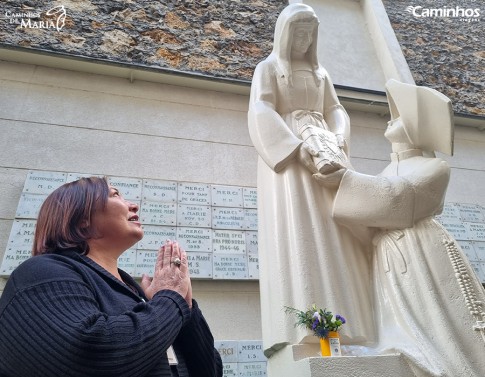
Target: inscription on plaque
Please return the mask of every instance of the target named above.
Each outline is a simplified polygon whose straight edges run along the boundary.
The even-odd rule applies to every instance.
[[[467,222],[485,222],[485,219],[480,206],[471,204],[459,204],[458,207],[460,215],[462,221]]]
[[[245,231],[246,239],[246,249],[248,254],[257,254],[258,252],[258,232],[256,231],[247,231],[246,233]]]
[[[180,243],[184,250],[188,252],[211,252],[212,244],[212,233],[211,229],[203,228],[195,228],[177,227],[177,239]]]
[[[230,362],[223,362],[223,377],[237,377],[238,375],[238,363]]]
[[[243,204],[244,208],[252,208],[256,209],[257,207],[257,189],[255,188],[250,188],[244,187],[243,190]]]
[[[237,254],[241,254],[246,253],[246,246],[245,233],[242,231],[218,230],[212,229],[212,244],[214,253]]]
[[[176,227],[169,227],[150,225],[143,225],[144,237],[138,243],[138,249],[158,250],[167,239],[174,240],[176,236]]]
[[[473,242],[473,245],[478,258],[480,261],[485,262],[485,242],[481,241],[479,242]]]
[[[118,259],[118,267],[126,272],[132,276],[135,276],[136,260],[136,249],[129,249],[124,252]]]
[[[247,260],[246,255],[228,254],[213,254],[213,271],[215,279],[247,279],[248,274],[247,267]]]
[[[15,220],[12,225],[12,227],[9,238],[8,245],[9,247],[25,245],[32,247],[33,243],[34,236],[36,224],[36,220]]]
[[[238,362],[246,362],[265,361],[267,360],[263,352],[263,348],[262,341],[239,341],[238,348]]]
[[[34,234],[35,232],[36,220],[15,220],[12,225],[12,226],[8,242],[7,241],[8,246],[4,254],[2,264],[0,271],[1,275],[8,275],[25,260],[31,257]]]
[[[485,274],[483,268],[482,268],[484,264],[483,262],[470,262],[470,264],[477,276],[479,280],[483,283],[485,282]]]
[[[248,267],[249,279],[259,279],[259,258],[257,254],[248,254]]]
[[[442,213],[435,217],[441,222],[460,222],[461,220],[459,209],[457,204],[453,203],[445,203]]]
[[[142,180],[133,178],[113,177],[109,177],[109,184],[119,190],[124,199],[140,201],[141,200],[142,184]]]
[[[212,222],[212,229],[244,229],[245,225],[245,214],[243,209],[235,208],[213,207]]]
[[[181,204],[191,204],[206,205],[210,205],[210,197],[211,193],[210,190],[210,186],[206,184],[186,183],[178,183],[178,202]]]
[[[27,176],[24,186],[23,192],[27,193],[36,194],[42,194],[47,195],[65,183],[67,175],[64,173],[53,172],[35,171],[30,171]]]
[[[156,264],[156,260],[158,255],[158,251],[150,250],[136,250],[135,272],[135,276],[141,277],[144,273],[150,276],[153,276],[155,264]]]
[[[240,187],[228,186],[212,185],[212,206],[233,207],[243,207],[243,203],[242,188]]]
[[[206,253],[192,252],[187,254],[188,264],[189,270],[191,277],[202,278],[212,278],[213,274],[213,268],[212,253]]]
[[[266,370],[267,366],[266,362],[242,362],[238,363],[238,368],[239,376],[242,377],[263,377],[267,376]]]
[[[478,261],[479,259],[475,250],[475,248],[473,244],[473,241],[469,241],[459,240],[461,241],[457,241],[457,242],[462,249],[465,254],[470,261]]]
[[[464,224],[460,222],[442,221],[442,224],[445,228],[452,236],[456,240],[469,240],[467,230]]]
[[[17,245],[10,247],[6,249],[0,271],[0,275],[10,275],[14,269],[20,265],[24,261],[28,259],[32,256],[32,244],[28,245]]]
[[[223,363],[236,363],[238,360],[238,341],[215,341],[214,346],[218,351],[221,357]]]
[[[255,209],[244,209],[245,226],[243,227],[247,230],[257,230],[258,228],[257,214],[257,210]]]
[[[212,220],[211,207],[206,206],[179,204],[177,208],[177,225],[180,226],[205,227],[210,228]]]
[[[476,223],[466,222],[468,223],[464,223],[465,227],[466,227],[469,238],[467,239],[471,240],[480,241],[485,241],[485,223]]]
[[[18,218],[25,218],[36,219],[41,206],[47,197],[47,195],[40,195],[36,194],[22,193],[17,207],[16,216]]]
[[[177,183],[168,181],[149,180],[143,179],[143,185],[142,192],[143,200],[152,201],[160,201],[165,202],[176,203],[177,199]]]
[[[176,226],[176,217],[177,213],[176,208],[176,204],[170,203],[159,202],[149,201],[142,201],[140,212],[140,219],[143,224],[165,225]]]

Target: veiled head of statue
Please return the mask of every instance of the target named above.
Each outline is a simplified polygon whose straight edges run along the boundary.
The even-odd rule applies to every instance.
[[[454,131],[453,114],[451,102],[448,97],[433,89],[425,87],[402,83],[392,79],[386,83],[386,92],[389,104],[391,116],[391,121],[399,119],[408,138],[414,147],[430,152],[437,151],[451,155],[453,154],[453,139]],[[391,130],[392,126],[386,133],[386,137],[390,136],[392,137],[397,136],[398,130]]]
[[[276,23],[274,40],[273,53],[276,54],[278,59],[289,61],[294,37],[297,28],[299,29],[304,28],[313,30],[312,31],[311,43],[308,48],[308,57],[313,67],[318,67],[317,54],[318,27],[319,21],[314,11],[310,6],[300,3],[295,3],[287,6],[280,14]]]

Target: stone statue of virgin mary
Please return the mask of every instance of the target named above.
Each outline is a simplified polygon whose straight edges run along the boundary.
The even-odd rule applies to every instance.
[[[303,342],[319,342],[307,330],[294,327],[295,318],[284,313],[285,306],[305,310],[315,304],[345,317],[348,321],[341,332],[342,344],[365,344],[373,340],[372,299],[370,292],[369,251],[350,230],[337,224],[332,217],[334,191],[320,185],[314,175],[331,172],[340,166],[350,167],[347,156],[350,131],[349,117],[339,102],[328,73],[317,61],[318,19],[312,8],[304,4],[296,3],[288,6],[281,12],[276,24],[273,52],[256,67],[252,83],[248,117],[250,136],[259,155],[258,170],[258,204],[260,279],[263,343],[267,357],[287,345]]]

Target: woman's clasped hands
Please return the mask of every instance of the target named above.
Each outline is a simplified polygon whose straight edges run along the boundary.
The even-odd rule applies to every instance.
[[[192,289],[188,265],[187,254],[176,241],[166,240],[164,245],[160,247],[155,266],[154,274],[152,278],[145,274],[142,276],[141,287],[149,300],[158,292],[162,290],[172,290],[183,296],[191,309],[192,305]]]

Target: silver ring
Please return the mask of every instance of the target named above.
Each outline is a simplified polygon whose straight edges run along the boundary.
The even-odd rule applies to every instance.
[[[177,257],[173,259],[172,263],[176,265],[176,266],[180,266],[181,264],[182,263],[180,258]]]

